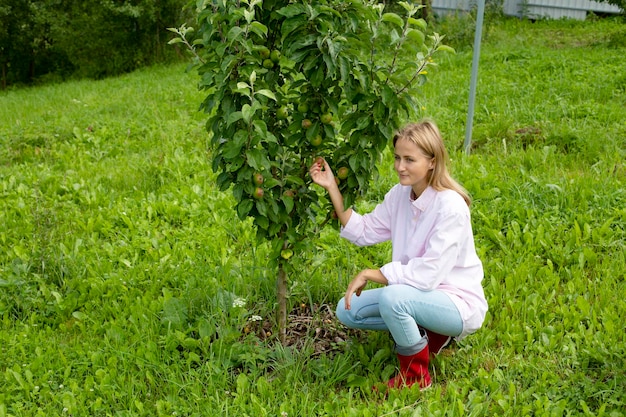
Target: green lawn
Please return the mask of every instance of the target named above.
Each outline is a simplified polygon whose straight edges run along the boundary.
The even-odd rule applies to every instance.
[[[317,354],[314,348],[315,327],[299,348],[285,348],[258,337],[256,315],[267,321],[273,316],[276,271],[267,267],[268,248],[256,243],[251,223],[238,221],[230,194],[218,192],[210,166],[210,150],[194,74],[184,72],[185,65],[155,67],[104,81],[80,81],[0,92],[0,416],[495,416],[626,415],[626,165],[626,28],[619,20],[526,22],[522,20],[488,21],[482,48],[472,154],[462,154],[472,50],[455,39],[458,54],[444,58],[432,73],[421,98],[423,115],[435,118],[448,142],[454,174],[474,197],[472,212],[477,246],[487,272],[484,283],[490,307],[485,327],[436,359],[432,365],[434,387],[424,392],[405,390],[382,396],[369,388],[394,374],[396,362],[388,335],[371,333],[337,346],[332,354]],[[289,277],[291,305],[335,304],[351,277],[363,268],[379,266],[390,259],[389,245],[355,249],[330,228],[311,244],[311,252],[295,254],[298,273]],[[370,210],[396,181],[389,153],[381,160],[381,176],[356,208]]]

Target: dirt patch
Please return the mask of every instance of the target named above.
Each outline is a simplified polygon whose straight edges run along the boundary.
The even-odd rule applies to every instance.
[[[285,345],[301,349],[312,346],[313,356],[341,351],[348,340],[360,339],[365,336],[363,331],[347,328],[338,321],[334,313],[334,307],[327,304],[315,305],[300,304],[292,309],[288,316]],[[276,339],[274,324],[271,320],[265,320],[255,331],[258,337],[263,340]]]

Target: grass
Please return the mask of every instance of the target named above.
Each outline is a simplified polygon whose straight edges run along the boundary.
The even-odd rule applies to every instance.
[[[369,388],[394,373],[396,365],[388,335],[372,333],[361,343],[346,343],[333,355],[314,355],[309,343],[300,349],[278,347],[246,332],[253,316],[272,316],[275,272],[266,268],[267,247],[256,244],[250,223],[237,220],[230,195],[216,191],[203,115],[195,111],[203,95],[195,90],[196,79],[180,65],[145,69],[122,77],[98,81],[80,81],[0,93],[0,246],[0,416],[193,416],[222,415],[337,416],[626,415],[625,256],[626,227],[625,156],[626,61],[623,25],[611,19],[591,22],[498,20],[489,24],[482,50],[472,156],[462,154],[471,50],[460,42],[457,54],[443,60],[424,89],[424,115],[435,118],[448,140],[455,175],[475,197],[472,210],[477,246],[486,269],[485,287],[490,307],[485,327],[433,361],[434,386],[429,391],[395,391],[384,399]],[[380,265],[389,259],[389,245],[361,249],[350,246],[329,229],[298,260],[298,273],[290,275],[292,304],[335,303],[352,275],[364,267]],[[395,182],[390,155],[384,155],[381,176],[358,207],[369,210]]]

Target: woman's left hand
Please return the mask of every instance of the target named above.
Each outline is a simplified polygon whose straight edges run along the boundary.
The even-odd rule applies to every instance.
[[[344,297],[345,303],[345,309],[350,311],[351,305],[351,299],[353,294],[356,294],[356,296],[360,296],[361,292],[366,286],[368,281],[373,281],[382,284],[386,285],[388,283],[386,278],[384,276],[380,271],[381,270],[366,269],[357,274],[349,284]]]

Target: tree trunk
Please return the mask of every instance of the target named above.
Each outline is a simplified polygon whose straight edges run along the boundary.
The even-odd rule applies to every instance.
[[[280,343],[284,345],[286,341],[287,315],[287,279],[283,264],[282,258],[279,262],[277,289],[277,316],[279,336]]]
[[[421,9],[421,14],[423,19],[429,23],[432,15],[432,0],[421,0],[421,4],[425,6],[425,7]]]

